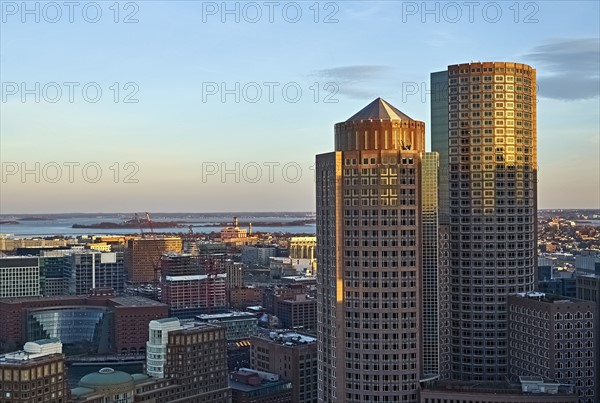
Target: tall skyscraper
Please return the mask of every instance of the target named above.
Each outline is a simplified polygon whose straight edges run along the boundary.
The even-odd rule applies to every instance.
[[[431,74],[432,96],[432,150],[439,152],[441,177],[440,196],[440,224],[448,224],[449,243],[448,274],[446,284],[447,296],[442,295],[441,316],[440,320],[442,361],[441,374],[443,378],[462,380],[503,380],[508,374],[507,294],[532,291],[535,283],[536,253],[537,166],[536,149],[536,71],[529,66],[517,63],[483,62],[448,66],[448,70]],[[446,166],[448,175],[444,178]]]
[[[335,125],[335,151],[316,156],[317,253],[318,323],[318,398],[320,402],[416,402],[422,362],[420,317],[421,311],[422,226],[421,187],[425,124],[409,117],[379,97],[346,121]]]

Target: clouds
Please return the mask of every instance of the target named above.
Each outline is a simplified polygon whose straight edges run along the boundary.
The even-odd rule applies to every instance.
[[[320,80],[337,83],[339,89],[339,93],[348,97],[360,99],[377,97],[378,91],[375,86],[376,82],[386,78],[387,74],[391,69],[391,66],[379,65],[349,65],[326,69],[316,70],[310,75],[318,77]]]
[[[535,47],[523,57],[530,61],[538,71],[538,93],[540,97],[562,100],[580,100],[594,98],[600,96],[600,38],[580,38],[578,39],[559,39]]]

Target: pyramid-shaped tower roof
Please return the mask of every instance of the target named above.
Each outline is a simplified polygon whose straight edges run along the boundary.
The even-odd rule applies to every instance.
[[[347,122],[361,120],[414,120],[381,98],[379,97],[365,107],[347,120]]]

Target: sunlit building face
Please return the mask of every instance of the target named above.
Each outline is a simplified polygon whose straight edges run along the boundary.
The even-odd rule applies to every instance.
[[[383,100],[377,99],[346,121],[335,125],[335,152],[317,155],[317,232],[318,290],[318,369],[319,402],[417,401],[417,390],[421,372],[421,268],[423,264],[422,249],[422,174],[425,157],[424,146],[425,123],[412,119]],[[437,159],[427,162],[437,170]]]
[[[440,153],[440,221],[448,227],[449,254],[446,260],[447,272],[441,267],[442,276],[440,280],[446,296],[442,298],[440,325],[441,337],[441,377],[462,380],[504,380],[507,375],[507,294],[530,291],[534,288],[536,257],[537,162],[536,147],[536,71],[529,66],[517,63],[484,62],[448,66],[448,70],[432,74],[432,149]]]

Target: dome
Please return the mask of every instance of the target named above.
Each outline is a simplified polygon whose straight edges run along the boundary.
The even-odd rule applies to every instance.
[[[79,386],[95,389],[111,388],[112,387],[125,386],[129,384],[133,385],[134,378],[128,373],[121,371],[116,371],[111,368],[103,368],[96,372],[88,374],[81,378],[79,382]]]

